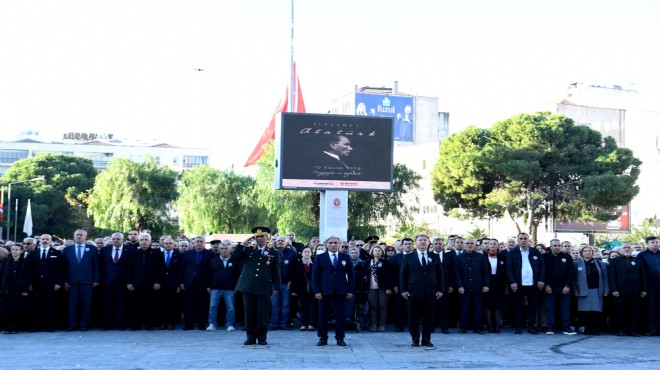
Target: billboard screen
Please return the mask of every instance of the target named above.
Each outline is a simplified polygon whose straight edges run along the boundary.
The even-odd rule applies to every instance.
[[[554,232],[569,232],[592,233],[630,233],[630,205],[625,205],[623,206],[617,207],[616,211],[621,213],[621,216],[614,220],[608,221],[572,221],[570,220],[565,222],[555,221],[554,224]]]
[[[282,113],[276,123],[275,166],[275,189],[347,190],[392,192],[393,162],[392,118],[356,116],[290,113]]]
[[[413,97],[407,96],[399,96],[361,93],[355,93],[355,104],[356,110],[355,115],[360,116],[391,117],[394,123],[393,132],[393,137],[395,141],[403,141],[412,142],[414,139],[414,112]]]

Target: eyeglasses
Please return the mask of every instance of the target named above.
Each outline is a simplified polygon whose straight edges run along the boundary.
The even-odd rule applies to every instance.
[[[363,244],[356,244],[357,247],[362,247],[365,245]]]
[[[520,240],[528,240],[528,238],[517,238]]]

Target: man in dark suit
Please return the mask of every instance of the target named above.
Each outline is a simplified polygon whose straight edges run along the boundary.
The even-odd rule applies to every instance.
[[[126,325],[125,320],[125,314],[128,310],[127,303],[127,292],[126,288],[128,272],[127,266],[131,255],[134,251],[133,247],[124,245],[124,236],[121,232],[116,232],[111,235],[111,244],[102,249],[99,256],[99,265],[101,273],[101,282],[103,294],[103,303],[105,312],[104,323],[104,330],[116,329],[120,330],[124,330]]]
[[[449,326],[449,301],[450,295],[454,292],[456,285],[455,273],[456,255],[454,250],[445,251],[443,238],[434,238],[432,242],[433,246],[433,252],[439,256],[443,269],[444,287],[443,296],[436,302],[435,317],[435,327],[440,327],[441,332],[444,334],[449,334],[448,328]]]
[[[354,275],[353,266],[349,254],[339,253],[340,238],[334,236],[327,239],[325,244],[327,252],[316,256],[312,271],[312,286],[316,299],[320,301],[318,331],[319,340],[317,346],[327,345],[328,335],[328,315],[332,306],[336,323],[335,336],[338,346],[346,346],[345,337],[346,315],[345,308],[347,299],[352,298],[354,291]]]
[[[162,272],[159,300],[159,319],[162,329],[173,330],[180,317],[179,300],[179,295],[181,290],[180,283],[180,274],[182,257],[178,250],[175,246],[175,242],[173,238],[169,237],[164,240],[164,266]]]
[[[418,234],[415,239],[417,247],[416,252],[405,255],[403,261],[400,272],[400,288],[402,297],[408,301],[408,315],[409,331],[412,338],[412,347],[418,347],[420,338],[419,323],[421,318],[422,324],[422,345],[428,347],[434,347],[430,339],[433,328],[433,314],[436,301],[442,297],[444,289],[444,283],[442,265],[438,256],[432,253],[427,253],[430,242],[429,237],[425,234]]]
[[[196,323],[198,330],[205,330],[209,305],[209,296],[206,289],[207,285],[210,262],[214,254],[209,250],[205,249],[205,238],[200,236],[194,239],[194,249],[186,251],[182,258],[181,269],[181,289],[183,290],[185,299],[185,311],[184,330],[192,330]]]
[[[243,345],[252,345],[256,344],[267,345],[267,337],[270,303],[270,298],[276,294],[278,288],[281,284],[280,267],[280,255],[276,248],[266,246],[270,236],[270,229],[263,227],[254,227],[252,232],[256,241],[256,247],[246,246],[251,242],[252,237],[237,245],[230,256],[243,266],[236,287],[236,291],[242,292],[245,312],[245,321],[247,338]]]
[[[546,320],[548,328],[546,334],[554,334],[557,319],[561,319],[561,324],[562,332],[567,335],[575,335],[576,333],[571,329],[569,308],[570,304],[570,290],[573,280],[573,261],[569,254],[562,252],[562,242],[558,239],[552,239],[550,242],[551,253],[547,253],[543,254],[544,261],[546,266],[545,285],[545,296]]]
[[[614,326],[617,331],[618,336],[628,335],[633,336],[638,336],[637,331],[637,326],[641,299],[647,295],[646,281],[642,264],[632,256],[632,248],[629,243],[624,243],[619,250],[621,256],[609,259],[608,270],[609,289],[614,299],[615,312],[614,319]]]
[[[407,320],[407,300],[402,297],[400,293],[400,279],[395,278],[394,286],[393,289],[395,297],[394,308],[395,308],[394,312],[395,332],[401,332],[404,330],[404,325]],[[402,241],[399,253],[398,253],[391,257],[390,262],[392,265],[392,270],[397,274],[400,272],[404,257],[413,251],[413,240],[409,238],[404,238]],[[359,248],[363,248],[359,244],[355,244]]]
[[[67,332],[79,329],[82,331],[88,331],[91,319],[92,301],[93,288],[99,284],[100,280],[100,274],[98,262],[98,249],[92,245],[86,243],[87,233],[84,229],[79,229],[74,232],[74,244],[69,246],[64,249],[63,254],[66,262],[65,287],[69,295],[68,302],[69,311],[68,326]]]
[[[524,299],[527,298],[527,310],[528,318],[527,329],[530,334],[538,334],[538,330],[536,327],[536,321],[538,305],[539,291],[544,288],[545,270],[545,262],[540,253],[536,248],[530,248],[530,242],[528,233],[519,233],[517,237],[518,245],[507,254],[507,279],[510,285],[511,292],[514,296],[514,320],[515,334],[522,334],[522,314]]]
[[[132,252],[128,261],[127,272],[128,270],[127,287],[128,291],[132,293],[133,313],[134,317],[132,326],[132,330],[140,330],[143,324],[147,331],[153,330],[155,319],[156,292],[160,290],[163,272],[165,265],[162,253],[159,248],[151,248],[151,234],[144,233],[139,235],[138,240],[140,248]]]
[[[456,284],[461,302],[460,329],[461,334],[466,334],[470,326],[476,334],[483,334],[482,321],[482,303],[483,293],[488,293],[490,273],[488,263],[484,254],[475,251],[476,243],[474,239],[469,238],[464,240],[465,251],[456,258]]]
[[[41,234],[39,247],[30,253],[30,257],[32,260],[32,273],[33,301],[34,306],[33,315],[33,330],[38,331],[45,330],[51,333],[55,329],[58,312],[57,295],[64,283],[64,258],[62,252],[52,247],[52,237],[48,234]],[[47,307],[50,309],[43,309]]]

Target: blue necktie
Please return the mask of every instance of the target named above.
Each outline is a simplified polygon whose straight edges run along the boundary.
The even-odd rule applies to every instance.
[[[79,245],[77,247],[77,260],[79,264],[82,258],[82,247],[83,246]]]
[[[171,256],[171,252],[169,250],[166,254],[166,266],[169,267],[170,260]]]
[[[427,266],[427,262],[426,260],[425,253],[422,253],[422,266],[425,267]]]
[[[333,253],[333,267],[337,267],[337,254]]]
[[[197,253],[196,256],[196,264],[199,265],[201,261],[202,255],[202,253],[200,252],[195,252]]]

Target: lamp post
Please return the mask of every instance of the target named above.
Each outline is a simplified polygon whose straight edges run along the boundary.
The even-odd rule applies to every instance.
[[[7,240],[11,239],[10,238],[10,231],[11,209],[11,191],[12,185],[17,184],[38,181],[45,181],[45,177],[36,177],[38,178],[34,178],[27,180],[19,181],[11,183],[8,184],[8,192],[7,205],[8,203],[7,212],[7,223],[6,227],[7,231]],[[16,238],[16,235],[14,235],[14,240],[13,238],[14,242]],[[17,209],[16,212],[17,214]]]

